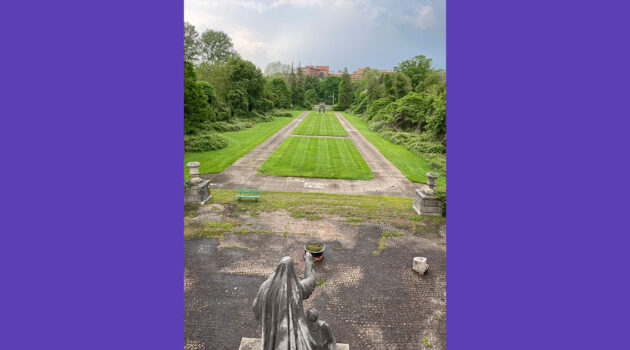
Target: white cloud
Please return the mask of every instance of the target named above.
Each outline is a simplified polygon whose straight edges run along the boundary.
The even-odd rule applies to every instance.
[[[417,15],[415,19],[414,24],[421,29],[426,29],[432,26],[435,22],[435,16],[433,8],[431,4],[427,5],[422,5],[417,11]]]
[[[251,61],[262,69],[270,62],[279,60],[286,63],[327,64],[333,69],[342,69],[345,65],[350,69],[368,65],[380,68],[389,68],[401,61],[419,54],[425,54],[436,57],[443,56],[439,61],[444,61],[445,41],[445,0],[260,0],[184,0],[184,19],[196,27],[199,32],[209,29],[224,31],[231,37],[235,48],[243,58]],[[374,42],[379,42],[379,50],[375,50]]]

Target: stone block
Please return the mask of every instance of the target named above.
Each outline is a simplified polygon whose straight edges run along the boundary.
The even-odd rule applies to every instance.
[[[416,212],[420,215],[442,216],[442,202],[440,199],[436,199],[431,193],[431,191],[428,193],[422,190],[417,189],[414,194],[414,198],[413,207]]]
[[[258,350],[262,349],[262,345],[261,340],[260,338],[242,338],[241,344],[240,345],[239,350]],[[345,344],[337,343],[336,345],[336,349],[339,350],[350,350],[349,344]]]
[[[421,275],[425,274],[429,267],[427,263],[427,258],[425,257],[414,257],[413,260],[413,265],[412,269]]]
[[[211,197],[209,187],[210,180],[201,180],[203,181],[192,184],[186,189],[184,194],[185,196],[185,204],[203,204],[208,201]]]

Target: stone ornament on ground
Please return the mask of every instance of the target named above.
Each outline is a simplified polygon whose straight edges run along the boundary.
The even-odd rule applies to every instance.
[[[185,204],[203,204],[211,198],[209,187],[210,180],[204,180],[199,177],[199,170],[200,162],[193,161],[186,164],[189,168],[190,180],[190,186],[185,189]]]
[[[429,265],[427,263],[427,258],[425,257],[414,257],[413,260],[413,270],[420,274],[420,275],[424,275],[427,271],[429,269]]]

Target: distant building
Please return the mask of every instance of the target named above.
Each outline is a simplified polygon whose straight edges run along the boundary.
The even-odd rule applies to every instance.
[[[329,66],[319,66],[307,65],[304,67],[306,75],[312,76],[316,76],[322,79],[325,79],[329,74]]]

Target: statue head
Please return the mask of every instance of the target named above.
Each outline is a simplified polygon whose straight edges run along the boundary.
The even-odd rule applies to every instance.
[[[319,311],[314,308],[310,308],[306,313],[306,317],[309,322],[316,322],[319,316]]]

